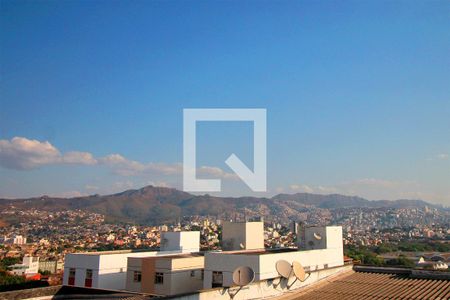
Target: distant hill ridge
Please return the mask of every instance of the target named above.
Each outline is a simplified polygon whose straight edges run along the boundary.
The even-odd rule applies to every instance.
[[[415,207],[422,208],[426,206],[438,208],[443,208],[420,200],[378,200],[372,201],[356,196],[347,196],[336,194],[325,195],[304,193],[288,194],[279,194],[270,198],[242,197],[218,197],[207,195],[194,195],[172,188],[147,186],[140,189],[134,189],[110,195],[94,195],[71,198],[61,198],[45,196],[25,199],[0,199],[0,208],[11,204],[18,208],[33,208],[50,211],[82,209],[103,214],[113,220],[146,224],[159,224],[163,222],[173,222],[182,216],[197,215],[219,215],[224,213],[243,212],[265,216],[276,215],[288,218],[294,218],[298,214],[312,208],[324,208],[328,209],[357,207],[392,208]]]

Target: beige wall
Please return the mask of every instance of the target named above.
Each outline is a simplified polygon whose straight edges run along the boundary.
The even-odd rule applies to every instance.
[[[148,257],[142,259],[142,283],[141,281],[142,292],[147,293],[154,294],[156,293],[155,288],[154,280],[155,276],[155,271],[156,257]]]
[[[247,222],[246,225],[246,238],[245,249],[259,249],[264,248],[264,226],[263,222]]]

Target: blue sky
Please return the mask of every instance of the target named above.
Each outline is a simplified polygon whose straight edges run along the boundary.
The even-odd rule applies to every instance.
[[[153,184],[181,188],[182,136],[182,108],[266,108],[268,127],[268,191],[267,195],[286,192],[342,193],[376,199],[418,198],[450,206],[450,32],[450,5],[443,1],[218,1],[0,1],[0,197],[22,197],[46,194],[67,196],[97,193],[103,194]],[[198,125],[198,165],[207,167],[202,175],[207,178],[223,177],[223,195],[263,195],[252,193],[242,182],[226,177],[231,171],[223,162],[233,151],[251,167],[252,163],[252,126],[247,123],[219,123]]]

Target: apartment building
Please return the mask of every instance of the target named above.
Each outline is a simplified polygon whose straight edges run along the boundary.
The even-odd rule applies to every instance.
[[[192,292],[202,289],[203,281],[204,257],[202,253],[191,253],[189,254],[182,254],[165,256],[149,257],[132,257],[128,258],[126,290],[131,291],[155,295],[164,295],[166,296],[178,294]]]
[[[34,257],[29,255],[25,255],[21,264],[15,264],[9,267],[11,268],[10,272],[15,275],[30,275],[37,274],[39,270],[39,257]]]
[[[127,276],[127,266],[128,258],[133,257],[147,257],[169,255],[184,253],[189,253],[190,250],[198,252],[200,232],[163,232],[160,238],[164,241],[160,251],[134,251],[130,250],[114,251],[91,252],[67,254],[65,258],[63,285],[120,290],[125,289]],[[195,242],[196,247],[192,246]]]

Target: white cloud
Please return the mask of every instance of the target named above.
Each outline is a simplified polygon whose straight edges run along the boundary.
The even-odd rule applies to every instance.
[[[62,156],[62,163],[73,164],[93,165],[97,164],[97,160],[95,159],[91,153],[86,152],[70,151],[72,152],[68,152]]]
[[[170,188],[173,186],[167,182],[163,181],[159,181],[153,182],[155,181],[150,181],[145,185],[150,185],[158,187],[163,187]]]
[[[106,165],[112,168],[115,173],[124,176],[135,176],[147,174],[157,174],[170,176],[171,175],[176,175],[181,176],[183,172],[183,165],[180,163],[174,163],[170,164],[166,163],[146,163],[146,164],[127,159],[119,154],[112,154],[107,156],[103,157],[98,160],[100,164]],[[202,166],[197,169],[197,174],[201,176],[210,176],[215,178],[230,179],[235,179],[239,177],[236,174],[223,171],[222,168],[206,166]]]
[[[36,168],[45,165],[58,163],[61,159],[61,155],[58,149],[51,145],[48,141],[42,142],[35,140],[31,140],[21,137],[15,137],[9,141],[7,140],[0,140],[0,165],[6,168],[24,170]]]
[[[40,166],[55,164],[77,164],[92,165],[98,163],[90,153],[86,152],[71,151],[64,154],[61,154],[59,150],[47,141],[42,142],[21,137],[15,137],[10,140],[0,140],[0,165],[6,168],[22,170],[27,170],[42,167]]]
[[[305,185],[293,184],[289,186],[290,190],[297,192],[312,193],[314,192],[314,189],[307,185]]]
[[[116,174],[124,176],[131,176],[139,174],[145,170],[145,165],[136,161],[129,160],[119,154],[111,154],[101,158],[98,160],[100,164],[106,165],[112,168]]]
[[[437,157],[436,155],[437,159],[443,160],[447,160],[449,157],[449,155],[444,153],[440,153],[442,154],[438,154]]]
[[[200,175],[211,176],[215,178],[229,179],[233,179],[234,180],[240,178],[234,173],[228,173],[217,167],[201,166],[203,167],[198,168],[197,172],[199,176]]]
[[[88,185],[90,184],[86,185],[85,184],[85,189],[89,191],[96,191],[100,189],[99,187],[94,185]]]
[[[183,171],[183,167],[181,163],[143,163],[128,159],[119,154],[110,154],[96,159],[90,152],[70,151],[63,154],[55,147],[47,141],[42,142],[37,140],[32,140],[22,137],[15,137],[10,140],[0,140],[0,166],[11,169],[22,170],[28,170],[37,168],[48,165],[61,164],[84,165],[101,165],[106,166],[112,169],[114,173],[123,176],[139,176],[146,175],[181,176]],[[238,178],[236,174],[226,172],[221,169],[216,167],[203,166],[197,169],[198,175],[211,176],[216,178],[229,179],[234,179]]]
[[[382,199],[391,200],[405,198],[405,196],[422,195],[421,191],[422,187],[418,183],[411,181],[397,181],[374,178],[363,178],[350,181],[343,182],[328,186],[320,185],[316,186],[312,185],[298,184],[293,184],[289,186],[290,190],[294,192],[300,192],[324,194],[340,194],[365,197],[369,199]]]
[[[136,185],[131,181],[118,181],[120,182],[115,182],[113,185],[113,189],[116,190],[122,191],[126,189],[130,189],[134,187]]]
[[[53,193],[49,195],[50,197],[65,198],[71,198],[87,196],[86,194],[79,191],[65,191],[67,192]]]
[[[445,153],[441,153],[439,154],[438,154],[432,157],[427,158],[427,161],[446,160],[448,160],[450,156],[448,155],[450,154]]]

